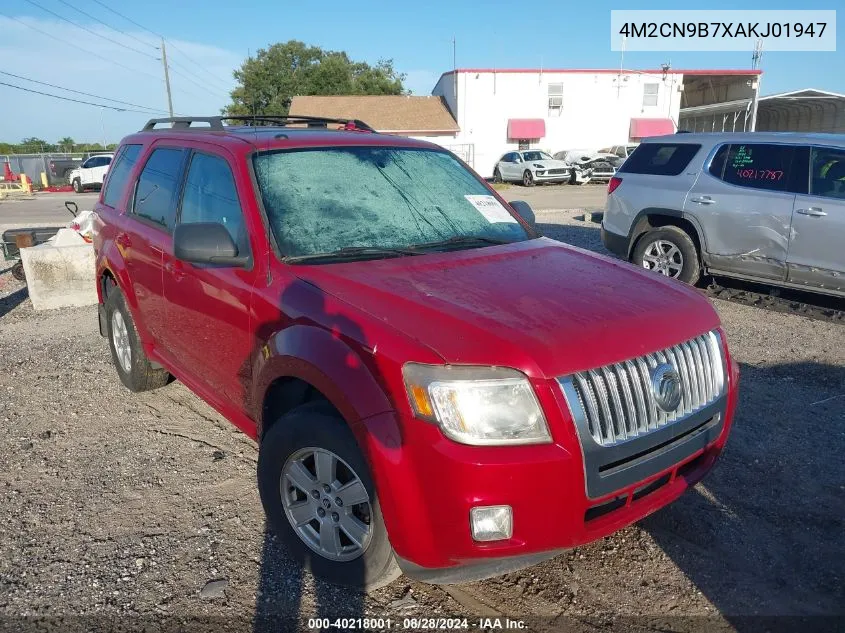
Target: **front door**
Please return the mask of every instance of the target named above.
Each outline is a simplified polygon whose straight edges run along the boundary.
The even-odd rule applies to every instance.
[[[788,261],[788,282],[832,290],[845,291],[845,209],[845,149],[813,147],[811,151],[809,189],[808,194],[796,196],[792,220],[791,240],[787,260]]]
[[[711,268],[716,272],[731,273],[782,281],[786,280],[786,261],[793,204],[795,198],[791,178],[797,178],[792,171],[794,148],[788,145],[755,143],[725,144],[719,149],[707,170],[703,170],[687,194],[684,204],[684,211],[696,219],[702,229]]]
[[[253,256],[249,265],[243,268],[193,264],[175,259],[170,249],[164,256],[164,292],[168,321],[167,346],[179,357],[179,363],[189,368],[188,372],[208,390],[211,397],[242,409],[247,401],[253,340],[250,334],[250,311],[252,291],[262,264]],[[255,247],[251,243],[229,155],[221,154],[223,150],[198,146],[190,158],[180,208],[179,223],[215,222],[224,225],[241,253],[256,253]],[[251,187],[248,178],[244,177],[244,187]]]

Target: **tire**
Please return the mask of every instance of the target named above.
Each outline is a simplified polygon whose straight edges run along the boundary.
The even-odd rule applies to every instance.
[[[502,183],[503,181],[500,171],[498,167],[496,167],[494,171],[493,178],[493,182],[496,183]]]
[[[573,167],[570,172],[569,185],[574,185],[578,184],[577,179],[576,171]]]
[[[533,175],[530,170],[525,170],[522,181],[524,186],[529,187],[534,186],[535,183]]]
[[[25,273],[22,261],[18,261],[12,266],[11,271],[12,275],[16,280],[21,281],[26,281]]]
[[[384,524],[375,488],[366,462],[349,427],[331,408],[307,404],[296,408],[283,416],[268,429],[261,443],[257,468],[259,492],[269,525],[296,559],[317,577],[334,584],[361,588],[371,591],[387,584],[401,575]],[[358,499],[365,490],[367,502],[356,504],[338,504],[335,491],[350,483],[350,474],[358,480]],[[335,457],[337,474],[334,479],[317,476],[315,452],[319,452],[322,458]],[[344,530],[343,524],[366,528],[363,546],[351,540]],[[323,541],[319,536],[325,530],[336,538],[327,540],[328,548],[336,552],[334,559],[322,551]],[[305,522],[295,529],[293,516],[297,508],[303,511],[296,516]],[[294,484],[291,473],[295,474],[301,485]]]
[[[79,194],[84,192],[84,188],[81,183],[81,181],[79,178],[75,178],[72,183],[73,188],[74,192]]]
[[[649,230],[639,238],[632,255],[632,263],[684,282],[693,285],[699,280],[701,272],[699,255],[695,244],[689,235],[681,228],[669,225]]]
[[[166,370],[153,367],[144,352],[138,334],[122,293],[117,287],[112,287],[105,300],[108,339],[114,365],[122,383],[132,392],[142,392],[162,387],[169,381],[170,375]],[[120,348],[125,351],[118,351],[116,340],[121,342]],[[128,347],[128,360],[125,352]]]

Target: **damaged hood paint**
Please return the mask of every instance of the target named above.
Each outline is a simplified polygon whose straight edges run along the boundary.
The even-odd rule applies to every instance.
[[[297,276],[389,325],[439,354],[446,363],[499,365],[503,357],[528,375],[553,377],[628,359],[683,341],[719,325],[718,317],[709,302],[698,292],[685,285],[615,260],[543,238],[513,244],[392,259],[293,267]]]

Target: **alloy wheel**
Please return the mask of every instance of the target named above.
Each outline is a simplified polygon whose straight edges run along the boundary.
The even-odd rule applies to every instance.
[[[684,264],[684,260],[683,255],[678,247],[672,242],[665,240],[656,240],[648,244],[644,251],[642,258],[642,264],[644,268],[657,272],[665,276],[677,279],[683,270]]]
[[[373,534],[371,502],[365,485],[348,463],[331,451],[320,448],[309,447],[298,450],[289,457],[283,467],[280,480],[280,490],[285,515],[299,537],[311,550],[332,561],[344,562],[356,559],[366,551]]]
[[[126,323],[120,310],[114,310],[111,321],[112,329],[112,340],[118,361],[125,373],[129,374],[131,371],[131,348]]]

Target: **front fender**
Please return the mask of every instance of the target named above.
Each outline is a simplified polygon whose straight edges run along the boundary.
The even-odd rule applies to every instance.
[[[97,258],[96,273],[98,300],[100,304],[105,304],[104,287],[105,276],[110,275],[123,295],[144,349],[148,354],[150,350],[151,337],[143,322],[139,317],[138,304],[136,295],[123,259],[114,241],[109,240],[103,242],[97,250]]]
[[[383,387],[374,375],[375,364],[375,353],[362,347],[360,352],[332,332],[312,325],[294,325],[274,333],[260,349],[254,362],[253,373],[254,377],[251,396],[253,418],[259,422],[259,438],[262,431],[262,409],[265,396],[271,384],[278,378],[295,378],[305,381],[320,391],[350,424],[394,409]]]

